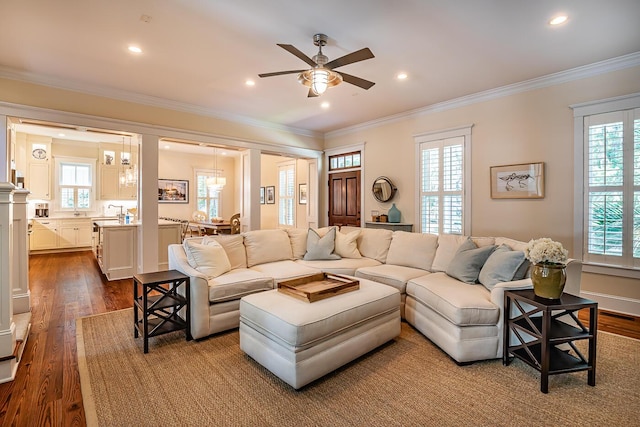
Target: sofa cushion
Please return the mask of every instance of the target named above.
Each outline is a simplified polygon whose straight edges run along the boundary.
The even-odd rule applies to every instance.
[[[306,252],[308,230],[300,228],[287,228],[286,231],[289,236],[291,244],[292,249],[293,259],[302,259]]]
[[[495,249],[495,245],[478,248],[469,237],[460,247],[447,267],[446,274],[463,282],[468,283],[476,283],[481,269],[489,256]]]
[[[256,230],[243,233],[247,259],[247,266],[250,267],[261,264],[278,261],[293,259],[293,253],[289,236],[285,230],[279,229],[271,229],[269,230]]]
[[[503,244],[496,248],[494,252],[489,256],[481,270],[479,276],[479,282],[490,290],[498,283],[521,279],[525,275],[521,265],[528,263],[526,259],[523,251],[513,251],[507,245]],[[517,275],[521,275],[522,277],[515,277]]]
[[[335,253],[341,257],[346,258],[354,258],[358,259],[363,257],[358,250],[357,245],[357,239],[360,234],[360,230],[356,230],[346,233],[336,232],[335,239]]]
[[[386,264],[390,264],[416,268],[424,270],[430,270],[435,256],[438,240],[438,235],[422,233],[414,233],[402,231],[394,231],[386,260]]]
[[[411,279],[407,284],[406,293],[421,303],[442,316],[452,323],[458,326],[491,325],[496,325],[500,315],[500,308],[491,302],[491,293],[482,285],[469,285],[449,276],[442,272],[438,272]]]
[[[296,261],[288,260],[280,261],[256,265],[250,268],[267,276],[274,278],[276,282],[310,275],[319,273],[317,269],[306,266]]]
[[[336,228],[332,228],[322,237],[313,229],[308,229],[307,244],[307,249],[303,259],[306,260],[331,260],[340,259],[340,256],[334,253],[335,243]]]
[[[187,239],[183,244],[189,265],[209,278],[214,278],[229,271],[231,267],[228,257],[224,249],[219,243],[212,241],[207,244],[198,243]]]
[[[435,272],[440,271],[444,272],[455,255],[458,249],[464,242],[468,240],[468,236],[449,234],[440,234],[438,237],[438,245],[432,266],[431,271]],[[471,237],[472,241],[479,247],[489,246],[495,244],[495,239],[491,237]]]
[[[354,276],[370,280],[394,287],[404,294],[406,290],[406,285],[409,280],[430,273],[418,268],[386,264],[376,266],[359,268]]]
[[[495,244],[498,245],[506,245],[512,249],[513,250],[520,251],[524,251],[528,244],[527,242],[518,241],[513,239],[502,237],[496,237],[495,240]]]
[[[234,235],[227,235],[207,236],[203,237],[202,242],[203,244],[207,244],[212,241],[219,243],[224,249],[229,259],[231,265],[231,269],[243,268],[247,268],[246,252],[245,249],[242,235],[238,234]]]
[[[218,303],[226,301],[235,300],[252,293],[274,289],[274,279],[259,272],[249,269],[244,268],[233,270],[208,281],[209,289],[209,301],[212,303]]]
[[[358,249],[362,256],[374,259],[385,264],[393,233],[391,230],[381,229],[363,228],[357,240],[358,244]]]
[[[323,272],[348,275],[355,275],[356,270],[363,267],[369,267],[381,265],[380,262],[370,258],[360,257],[362,258],[344,258],[337,260],[314,260],[310,261],[300,260],[296,260],[295,262],[305,266],[314,268]]]

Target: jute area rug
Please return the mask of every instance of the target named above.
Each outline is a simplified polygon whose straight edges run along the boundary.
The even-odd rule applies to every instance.
[[[597,381],[595,388],[586,384],[586,372],[551,376],[548,394],[540,393],[539,373],[517,360],[506,368],[499,360],[478,362],[468,366],[459,366],[411,326],[403,322],[401,335],[396,339],[298,391],[291,388],[243,353],[239,347],[238,330],[216,335],[205,340],[186,342],[183,333],[177,332],[150,339],[150,353],[143,355],[141,338],[133,339],[133,314],[131,308],[102,315],[78,319],[77,328],[78,359],[87,424],[105,426],[456,426],[640,426],[640,341],[605,333],[598,334]]]

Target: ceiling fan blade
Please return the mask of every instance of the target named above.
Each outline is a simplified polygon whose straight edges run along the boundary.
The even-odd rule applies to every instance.
[[[363,48],[363,49],[356,51],[331,61],[324,65],[326,68],[333,69],[357,62],[373,58],[375,57],[369,48]]]
[[[289,74],[300,73],[305,71],[307,70],[291,70],[287,71],[284,71],[267,73],[263,73],[258,75],[260,77],[268,77],[282,75]]]
[[[308,93],[308,97],[317,97],[318,95],[310,88]]]
[[[343,77],[343,81],[362,88],[366,90],[367,90],[372,87],[375,83],[358,77],[341,72],[338,73]]]
[[[286,50],[297,57],[302,60],[309,65],[313,67],[317,65],[315,61],[296,48],[292,45],[286,44],[277,44],[277,45]]]

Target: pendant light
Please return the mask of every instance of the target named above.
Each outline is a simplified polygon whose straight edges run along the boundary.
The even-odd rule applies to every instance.
[[[120,156],[120,162],[121,170],[119,173],[119,181],[120,187],[125,187],[126,185],[126,181],[125,164],[124,160],[125,146],[125,139],[123,135],[122,140],[122,148]]]
[[[222,176],[219,176],[219,172],[217,168],[217,150],[214,146],[214,168],[213,175],[206,180],[207,187],[212,191],[221,191],[226,184],[226,178]]]
[[[131,137],[129,137],[129,165],[125,172],[125,185],[128,187],[135,186],[137,183],[138,172],[137,171],[137,164],[133,164],[132,150],[132,146]]]

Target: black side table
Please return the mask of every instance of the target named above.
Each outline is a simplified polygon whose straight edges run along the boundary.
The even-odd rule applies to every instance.
[[[541,372],[541,392],[548,393],[548,375],[582,371],[588,371],[588,384],[595,387],[596,363],[597,316],[597,302],[565,293],[558,299],[553,300],[537,297],[531,288],[528,290],[506,291],[504,295],[505,316],[504,314],[503,366],[510,364],[509,353]],[[574,312],[587,307],[590,312],[588,329],[579,319]],[[588,358],[584,357],[574,344],[574,341],[588,339]],[[568,344],[572,351],[564,351],[558,348],[559,344]],[[575,326],[559,319],[566,316],[575,322]],[[511,343],[510,337],[513,333],[517,342]],[[517,313],[512,317],[511,313],[514,308]]]
[[[189,277],[175,270],[157,272],[134,275],[134,337],[138,338],[141,333],[144,339],[144,353],[148,353],[148,338],[179,330],[186,330],[186,341],[192,340],[190,329],[190,296]],[[179,313],[183,308],[187,309],[185,317],[181,317]],[[184,286],[184,296],[177,292],[180,286]]]

